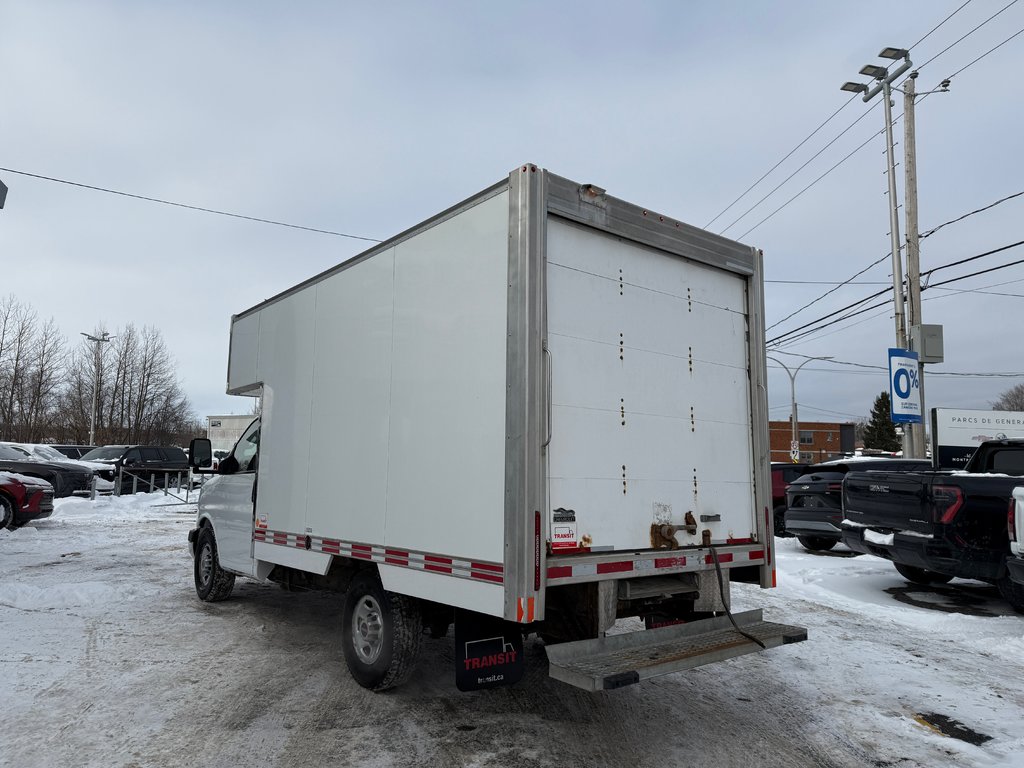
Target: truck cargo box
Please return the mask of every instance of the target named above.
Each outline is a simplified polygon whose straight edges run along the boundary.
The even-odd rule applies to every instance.
[[[526,164],[467,201],[232,318],[227,392],[262,397],[262,417],[245,434],[201,497],[198,528],[192,533],[200,598],[224,599],[232,577],[215,578],[218,563],[227,573],[340,587],[355,577],[361,589],[374,590],[359,562],[370,566],[385,592],[421,602],[441,630],[448,625],[436,608],[443,605],[466,623],[495,620],[530,626],[550,641],[600,639],[618,616],[643,615],[649,627],[728,612],[731,579],[775,585],[767,425],[761,252]],[[736,629],[694,626],[683,633],[663,633],[665,648],[642,644],[659,662],[617,671],[602,661],[600,679],[565,671],[561,678],[587,686],[646,677],[701,663],[767,645]],[[466,636],[466,648],[492,648],[491,659],[517,656],[507,636]],[[774,643],[804,638],[803,629],[761,623],[759,616],[750,623]],[[567,670],[575,653],[605,654],[610,646],[597,642],[562,651],[554,668]],[[368,594],[365,610],[376,617],[378,598]]]

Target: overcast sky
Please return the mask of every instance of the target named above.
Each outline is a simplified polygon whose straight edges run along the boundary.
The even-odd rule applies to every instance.
[[[772,325],[880,258],[881,264],[768,332],[768,339],[816,319],[891,285],[881,96],[867,104],[838,90],[886,46],[913,47],[918,91],[928,91],[1024,27],[1024,3],[1017,3],[959,43],[955,42],[1005,6],[1009,0],[973,0],[932,33],[964,0],[911,0],[874,6],[816,0],[651,2],[65,2],[0,0],[0,168],[10,192],[0,218],[0,289],[55,320],[73,345],[81,332],[133,324],[159,327],[177,360],[181,380],[199,416],[249,412],[250,400],[224,395],[230,316],[365,249],[370,243],[171,207],[24,176],[20,171],[161,199],[371,238],[388,238],[489,185],[525,161],[698,226],[705,226],[833,113],[842,110],[775,171],[709,227],[765,251],[767,324]],[[919,100],[917,112],[921,231],[1024,190],[1024,33],[953,77],[950,92]],[[1024,264],[924,291],[923,321],[944,325],[946,363],[928,367],[932,373],[1017,373],[1016,379],[928,375],[927,406],[983,408],[1023,378]],[[848,420],[868,415],[875,396],[888,387],[886,349],[895,344],[891,304],[774,349],[795,368],[806,354],[869,367],[811,361],[796,378],[801,420]],[[922,242],[922,272],[1023,239],[1024,195],[950,226]],[[932,283],[1024,259],[1022,246],[934,274]],[[769,360],[771,418],[789,417],[789,378]],[[902,121],[896,123],[900,201],[903,197]],[[795,171],[791,181],[753,207]]]

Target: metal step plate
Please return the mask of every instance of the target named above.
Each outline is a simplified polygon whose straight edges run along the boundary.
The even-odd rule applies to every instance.
[[[726,615],[695,622],[589,640],[556,644],[546,647],[549,664],[549,674],[553,678],[588,691],[612,689],[639,682],[646,679],[735,657],[761,650],[759,646],[736,631]],[[737,624],[743,631],[760,640],[768,648],[807,640],[806,628],[763,621],[761,609],[732,615]]]

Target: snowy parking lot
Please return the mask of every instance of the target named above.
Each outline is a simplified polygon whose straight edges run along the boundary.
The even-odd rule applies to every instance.
[[[351,681],[340,655],[340,597],[317,593],[287,593],[275,585],[239,581],[231,601],[203,604],[195,598],[185,534],[193,525],[194,507],[164,506],[175,499],[154,494],[96,500],[59,500],[53,517],[14,531],[0,530],[0,713],[0,766],[468,766],[1020,766],[1024,744],[1024,621],[986,584],[956,580],[944,588],[910,586],[883,560],[844,551],[812,555],[791,540],[778,540],[779,589],[767,591],[741,585],[735,592],[735,608],[763,607],[769,619],[808,627],[809,641],[600,694],[585,693],[547,678],[543,643],[530,637],[526,647],[529,672],[517,687],[465,694],[453,684],[451,638],[426,641],[419,669],[405,687],[387,694],[371,694]]]

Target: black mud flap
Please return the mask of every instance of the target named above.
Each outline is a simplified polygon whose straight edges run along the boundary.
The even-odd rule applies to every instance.
[[[513,622],[463,609],[455,609],[455,672],[457,688],[463,692],[514,684],[522,678],[525,667],[521,626]]]

